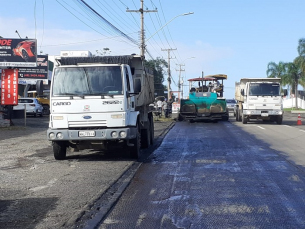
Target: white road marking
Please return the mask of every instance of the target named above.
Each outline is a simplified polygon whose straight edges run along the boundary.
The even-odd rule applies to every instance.
[[[298,131],[305,132],[305,130],[300,130]]]
[[[266,129],[260,126],[256,126],[261,129]]]
[[[281,125],[286,127],[293,128],[291,126],[287,125]]]

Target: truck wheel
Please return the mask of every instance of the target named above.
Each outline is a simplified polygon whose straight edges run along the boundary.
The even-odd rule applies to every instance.
[[[150,144],[153,145],[154,141],[154,123],[153,118],[151,115],[150,122],[150,132],[151,130],[150,139]]]
[[[247,119],[245,115],[243,113],[242,116],[242,122],[243,124],[247,124]]]
[[[276,121],[277,124],[281,125],[283,120],[283,116],[277,116]]]
[[[135,139],[131,139],[130,142],[131,144],[132,142],[133,146],[131,146],[130,153],[131,158],[136,159],[138,159],[140,156],[141,141],[141,137],[140,128],[141,127],[137,126],[137,134]]]
[[[66,157],[66,150],[67,148],[65,142],[59,141],[54,141],[52,142],[53,148],[54,158],[57,160],[64,160]]]
[[[47,105],[43,105],[43,113],[44,115],[48,115],[49,113],[49,106]]]
[[[150,128],[148,129],[142,129],[141,132],[141,137],[142,141],[141,148],[148,148],[150,144]]]

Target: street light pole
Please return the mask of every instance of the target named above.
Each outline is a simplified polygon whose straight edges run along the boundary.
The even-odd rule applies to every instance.
[[[144,13],[155,12],[159,12],[156,10],[146,10],[142,9],[144,8],[144,0],[140,0],[141,2],[141,8],[138,10],[130,10],[127,8],[126,12],[140,12],[141,14],[141,44],[140,48],[141,50],[141,56],[143,56],[144,57],[146,49],[145,40],[144,23]]]
[[[194,14],[194,12],[188,12],[190,13],[186,13],[178,15],[173,18],[160,28],[152,35],[147,39],[146,38],[146,42],[150,39],[161,30],[167,25],[171,22],[176,18],[182,16],[191,15],[189,14]]]

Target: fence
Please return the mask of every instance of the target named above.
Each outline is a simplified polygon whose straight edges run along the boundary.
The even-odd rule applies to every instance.
[[[283,100],[283,108],[292,108],[296,107],[296,100],[295,98],[287,98]],[[305,101],[303,96],[303,99],[299,98],[297,100],[298,100],[297,102],[298,108],[305,109]]]

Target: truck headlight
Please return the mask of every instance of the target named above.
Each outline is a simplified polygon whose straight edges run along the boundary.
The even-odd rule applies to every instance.
[[[111,137],[116,138],[118,137],[118,135],[116,131],[112,131],[114,132],[111,132]]]
[[[121,138],[125,138],[126,136],[126,132],[125,131],[121,131],[119,134],[119,135]]]
[[[60,131],[59,133],[57,133],[56,137],[59,139],[63,139],[63,135]]]
[[[52,131],[50,134],[49,132],[49,138],[51,139],[55,139],[55,135]]]

